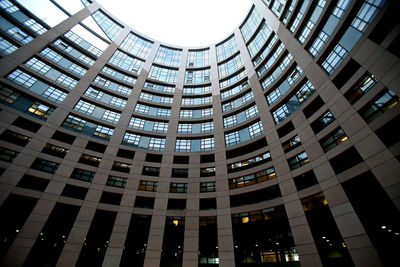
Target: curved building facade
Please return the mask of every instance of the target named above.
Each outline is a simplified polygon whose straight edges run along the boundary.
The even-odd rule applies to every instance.
[[[0,0],[0,7],[0,184],[0,254],[2,266],[286,266],[393,266],[400,246],[400,144],[399,123],[400,67],[398,1],[370,0],[254,0],[243,22],[227,37],[217,43],[203,47],[180,47],[168,45],[139,33],[109,13],[95,1],[83,0],[78,9],[72,10],[54,1],[46,2],[59,20],[52,25],[47,24],[33,11],[12,0]]]

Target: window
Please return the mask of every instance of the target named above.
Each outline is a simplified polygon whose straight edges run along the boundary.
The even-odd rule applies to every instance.
[[[98,167],[101,161],[101,158],[85,154],[82,154],[78,162],[89,165],[93,166]]]
[[[173,193],[187,193],[187,184],[185,183],[170,183],[170,191],[168,192]]]
[[[144,166],[142,170],[142,175],[153,176],[159,176],[160,170],[160,168],[158,167],[154,167]]]
[[[192,133],[192,124],[186,123],[179,123],[178,126],[178,133],[181,134],[188,134]]]
[[[153,65],[150,70],[149,75],[148,77],[152,79],[158,80],[163,82],[174,83],[176,82],[177,76],[177,70],[171,69],[163,68]]]
[[[357,148],[351,147],[350,148],[340,154],[329,160],[330,163],[335,173],[338,174],[355,166],[363,161],[362,157],[360,155],[356,149]]]
[[[335,119],[331,112],[329,111],[328,111],[325,113],[319,118],[311,123],[310,125],[314,132],[316,134],[323,130],[326,127],[332,122],[335,120]]]
[[[235,37],[234,35],[227,40],[220,44],[216,45],[217,60],[219,62],[229,57],[235,53],[238,50]]]
[[[193,84],[206,83],[211,81],[211,70],[209,69],[205,69],[203,70],[186,70],[185,75],[185,84]]]
[[[33,169],[54,174],[58,168],[60,164],[55,162],[50,161],[38,158],[32,163],[31,168]]]
[[[129,33],[128,35],[122,43],[120,47],[124,50],[134,55],[146,59],[152,47],[152,43],[140,37],[133,33]]]
[[[261,27],[260,29],[252,41],[247,46],[251,57],[253,57],[264,45],[271,34],[272,33],[272,29],[269,25],[264,22]]]
[[[67,153],[69,150],[65,148],[58,146],[47,143],[44,147],[41,152],[44,153],[58,157],[63,158],[64,158]]]
[[[208,138],[200,139],[200,151],[206,151],[213,150],[214,148],[214,138],[212,137],[210,138]]]
[[[95,21],[97,22],[100,27],[106,34],[111,40],[115,40],[115,39],[119,34],[121,32],[123,27],[118,24],[113,20],[100,11],[96,11],[92,16]]]
[[[244,24],[240,27],[240,30],[245,41],[246,43],[254,33],[258,27],[262,19],[261,15],[259,13],[255,7],[253,7],[253,8],[250,15],[246,20]]]
[[[204,183],[200,183],[200,193],[215,192],[216,190],[216,182],[202,182]]]
[[[289,152],[298,147],[301,145],[301,141],[299,137],[296,135],[285,142],[281,144],[285,153]]]
[[[121,200],[122,198],[122,194],[113,193],[104,191],[103,192],[101,196],[99,201],[100,203],[104,203],[114,205],[120,205]]]
[[[216,168],[214,167],[208,167],[206,168],[200,168],[200,177],[206,177],[215,176]]]
[[[175,67],[179,67],[179,63],[181,54],[181,50],[178,50],[169,48],[162,46],[160,46],[155,57],[154,62],[161,64],[170,66]]]
[[[122,172],[129,173],[132,165],[127,163],[120,162],[114,161],[111,169],[113,170]]]
[[[365,94],[377,83],[377,80],[374,75],[367,73],[363,76],[363,77],[360,83],[359,83],[355,86],[346,92],[344,95],[349,102],[349,103],[353,105],[355,103]]]
[[[187,139],[178,139],[176,140],[175,151],[178,152],[190,152],[191,146],[191,140]]]
[[[307,172],[302,174],[295,177],[293,177],[294,182],[297,190],[299,191],[303,189],[307,188],[314,185],[318,183],[318,181],[313,171],[313,170]]]
[[[344,132],[341,128],[338,128],[325,137],[320,140],[321,147],[322,147],[325,153],[347,140],[348,138]]]
[[[173,168],[171,173],[171,177],[184,178],[188,178],[189,170],[187,169],[183,169]]]
[[[272,167],[265,170],[259,172],[244,176],[236,178],[233,178],[228,180],[229,184],[229,189],[233,189],[237,188],[244,187],[264,182],[268,180],[276,178],[276,176],[275,169]]]
[[[270,151],[265,153],[261,154],[251,158],[237,162],[229,164],[227,166],[228,173],[236,172],[256,166],[260,165],[262,163],[266,162],[271,161]]]
[[[8,162],[12,162],[14,159],[19,153],[19,152],[9,149],[2,147],[0,147],[0,160]]]
[[[25,147],[29,142],[32,138],[15,132],[9,130],[5,130],[0,136],[0,139],[7,142],[20,146]]]
[[[97,126],[94,132],[93,131],[93,136],[105,139],[110,139],[114,131],[114,129],[106,127],[107,126],[98,125]]]
[[[72,173],[70,177],[73,179],[75,179],[87,182],[92,182],[93,179],[95,175],[95,172],[85,170],[81,169],[75,168]]]
[[[290,170],[294,170],[303,166],[310,162],[309,161],[307,154],[305,153],[307,152],[303,152],[289,159],[288,158],[288,162],[290,169]]]
[[[136,74],[140,73],[144,62],[136,58],[130,56],[118,50],[117,50],[108,61],[110,64],[132,73]]]
[[[126,183],[127,179],[122,177],[112,176],[110,175],[107,180],[106,185],[116,187],[125,188]]]
[[[231,74],[239,69],[243,64],[239,53],[238,55],[226,62],[222,64],[218,65],[218,68],[219,78],[222,78],[226,76]]]
[[[399,98],[395,93],[388,89],[385,89],[374,98],[372,102],[361,109],[360,108],[359,113],[367,123],[371,122],[372,121],[381,115],[389,109],[390,109],[395,106],[399,103]]]
[[[138,190],[147,191],[156,192],[157,190],[157,188],[158,182],[149,181],[141,180],[140,180],[138,188]]]
[[[209,49],[204,49],[206,50],[189,50],[188,55],[187,63],[187,67],[201,67],[209,65]]]
[[[231,132],[233,133],[225,134],[225,143],[227,147],[234,145],[240,142],[239,133],[240,132]]]

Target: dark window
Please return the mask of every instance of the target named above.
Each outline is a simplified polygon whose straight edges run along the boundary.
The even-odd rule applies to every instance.
[[[89,141],[86,146],[86,150],[87,149],[101,153],[104,153],[107,147],[106,145],[91,141]]]
[[[0,135],[0,139],[10,143],[12,143],[19,146],[25,147],[32,138],[15,132],[7,130],[6,130]]]
[[[263,189],[246,193],[235,195],[230,196],[230,199],[231,207],[235,207],[244,205],[248,205],[274,199],[282,196],[278,185],[274,185]]]
[[[278,136],[281,138],[293,131],[295,129],[293,124],[290,120],[289,122],[284,125],[283,125],[277,129]]]
[[[23,266],[30,266],[34,267],[41,266],[55,266],[66,242],[79,211],[80,207],[60,203],[56,203],[40,234],[32,248]]]
[[[339,90],[355,73],[356,73],[360,67],[360,63],[359,65],[355,60],[351,59],[350,59],[346,65],[344,66],[340,72],[332,81]]]
[[[298,147],[302,144],[300,139],[297,135],[286,141],[287,142],[282,143],[282,147],[285,153],[289,152]]]
[[[123,149],[119,149],[117,153],[117,156],[120,157],[129,159],[133,159],[135,154],[135,152],[130,150]]]
[[[0,238],[1,242],[0,251],[0,258],[1,260],[11,245],[25,223],[28,217],[36,204],[37,200],[33,198],[12,194],[10,194],[0,207],[0,213],[2,218],[4,218],[0,220]]]
[[[283,205],[267,209],[241,213],[232,215],[232,228],[235,262],[237,266],[300,266],[298,259],[296,249],[290,227]],[[281,257],[283,252],[286,257]]]
[[[322,262],[323,266],[344,266],[349,267],[354,266],[336,223],[328,206],[328,204],[322,193],[319,193],[314,195],[301,199],[304,211],[315,243]],[[336,255],[333,258],[332,255]]]
[[[393,145],[400,141],[400,136],[399,132],[394,130],[395,129],[400,125],[400,116],[398,116],[393,119],[377,130],[376,131],[377,136],[381,139],[384,144],[388,147]]]
[[[216,198],[201,198],[200,201],[200,210],[211,210],[216,209],[217,205],[216,200]]]
[[[204,182],[200,183],[200,193],[215,192],[216,190],[216,182]]]
[[[110,204],[115,205],[119,205],[121,201],[122,197],[122,194],[107,192],[104,191],[101,196],[100,201],[102,203]]]
[[[153,176],[159,176],[160,170],[160,168],[156,167],[152,167],[144,166],[142,171],[142,175]]]
[[[121,162],[114,161],[112,168],[112,170],[128,173],[129,173],[131,168],[131,164],[129,164]]]
[[[205,217],[200,217],[199,220],[199,267],[205,266],[209,266],[212,264],[217,264],[218,252],[218,237],[217,220],[217,216],[209,216]]]
[[[167,208],[169,210],[185,210],[186,208],[186,199],[168,199],[168,203]]]
[[[303,109],[303,112],[304,114],[307,119],[310,117],[324,105],[324,102],[319,95],[310,103],[310,104]]]
[[[147,153],[146,156],[145,161],[149,162],[153,162],[160,163],[162,162],[162,159],[163,155],[157,154],[153,154]]]
[[[116,212],[105,211],[101,210],[96,210],[96,212],[90,226],[89,230],[82,248],[77,262],[76,267],[88,267],[86,266],[101,267],[103,262],[103,261],[108,245],[116,216]]]
[[[305,153],[307,152],[303,152],[287,160],[290,168],[292,170],[294,170],[303,166],[310,162],[309,161],[307,154]]]
[[[64,158],[67,153],[69,150],[65,148],[54,145],[47,143],[44,147],[41,152],[44,153],[57,157],[62,158]]]
[[[270,151],[264,153],[248,159],[233,163],[227,165],[228,174],[229,173],[236,172],[257,166],[263,163],[268,162],[272,160],[270,155]]]
[[[384,39],[388,36],[390,32],[395,26],[399,21],[397,10],[399,10],[400,6],[398,1],[388,1],[387,5],[389,5],[386,11],[384,16],[382,16],[380,20],[368,37],[373,41],[379,44],[384,41]]]
[[[398,261],[397,258],[398,249],[400,246],[400,240],[399,236],[400,230],[400,214],[398,209],[371,172],[368,171],[341,184],[344,190],[367,233],[369,238],[376,249],[385,266],[393,266],[393,263]]]
[[[336,129],[332,132],[320,140],[320,144],[323,149],[325,153],[342,143],[348,139],[348,138],[344,132],[341,128],[337,128],[339,129]]]
[[[56,140],[70,144],[71,144],[75,141],[76,137],[72,135],[58,131],[56,131],[51,138],[55,140]]]
[[[85,170],[81,169],[75,168],[72,173],[70,177],[74,179],[75,179],[88,182],[92,182],[93,179],[95,175],[95,172]]]
[[[73,185],[67,184],[66,184],[63,190],[61,195],[67,197],[69,197],[79,199],[85,199],[86,195],[88,191],[88,188],[81,187]]]
[[[145,215],[140,215],[132,214],[125,242],[120,264],[119,267],[132,267],[132,263],[134,263],[136,267],[143,267],[145,256],[145,252],[147,247],[147,243],[151,222],[151,216]]]
[[[399,33],[390,45],[389,45],[387,50],[398,57],[400,57],[400,35]]]
[[[167,217],[165,223],[163,242],[160,263],[160,267],[175,266],[182,266],[183,251],[185,226],[185,222],[184,217]]]
[[[155,198],[147,197],[136,196],[135,203],[134,202],[134,207],[141,208],[153,209],[155,200]]]
[[[367,123],[369,123],[377,118],[383,114],[383,113],[397,105],[400,101],[398,96],[395,93],[388,89],[385,89],[374,98],[371,103],[368,104],[361,109],[360,108],[359,113]]]
[[[0,147],[0,160],[8,162],[12,162],[19,153],[19,152],[9,149],[2,147]]]
[[[174,156],[173,163],[176,164],[189,164],[189,156]]]
[[[101,161],[101,158],[100,158],[93,156],[85,154],[82,154],[78,162],[84,164],[92,166],[98,167]]]
[[[116,187],[125,188],[126,183],[127,179],[127,178],[112,176],[110,175],[107,180],[106,185]]]
[[[36,123],[21,117],[19,117],[11,124],[18,127],[35,133],[40,129],[41,125],[41,124]]]
[[[314,185],[318,183],[318,181],[313,171],[312,170],[297,176],[293,178],[295,185],[298,191],[309,187]]]
[[[55,162],[48,161],[43,159],[38,158],[32,163],[31,168],[33,169],[54,174],[58,168],[59,166],[59,164]]]
[[[200,158],[200,163],[206,163],[215,162],[215,155],[213,154],[208,154],[204,155],[201,155]]]
[[[271,167],[271,168],[251,174],[248,175],[235,178],[232,178],[228,180],[229,184],[229,189],[233,189],[252,185],[259,183],[265,182],[265,181],[276,178],[276,175],[274,167]]]
[[[351,147],[345,151],[340,154],[329,160],[332,167],[336,174],[338,174],[354,166],[363,161],[363,160],[357,150],[353,147]]]
[[[330,111],[327,111],[320,117],[311,123],[310,125],[314,132],[316,134],[323,130],[326,127],[332,122],[335,120],[335,119],[333,115]]]
[[[357,83],[344,94],[345,98],[349,101],[350,105],[355,103],[365,94],[377,83],[377,81],[374,75],[367,73],[362,76],[362,78]]]
[[[171,175],[172,177],[183,178],[187,178],[188,176],[188,169],[181,169],[173,168],[172,171]]]
[[[215,171],[216,171],[215,167],[209,167],[205,168],[200,168],[200,177],[206,177],[215,176]]]
[[[33,176],[29,175],[24,175],[20,180],[17,185],[18,186],[24,188],[33,189],[31,190],[41,191],[43,192],[46,188],[49,182],[49,180]]]
[[[227,159],[233,158],[247,154],[266,146],[267,146],[267,142],[265,138],[261,138],[261,139],[253,143],[234,149],[226,151],[226,155]]]

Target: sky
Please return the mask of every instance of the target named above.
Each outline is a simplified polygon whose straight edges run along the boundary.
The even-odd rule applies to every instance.
[[[170,45],[197,47],[204,46],[221,41],[230,35],[233,31],[244,19],[250,8],[252,0],[97,0],[106,10],[137,31],[151,38]]]

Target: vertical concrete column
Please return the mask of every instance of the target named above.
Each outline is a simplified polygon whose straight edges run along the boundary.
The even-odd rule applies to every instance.
[[[232,225],[230,207],[229,189],[228,184],[226,162],[225,143],[223,126],[221,102],[219,90],[219,84],[218,71],[216,58],[216,49],[213,45],[210,49],[210,61],[212,77],[212,88],[214,124],[215,159],[216,176],[215,177],[216,181],[217,203],[217,218],[218,240],[218,250],[220,262],[219,265],[222,267],[234,266],[234,252],[232,230]]]

